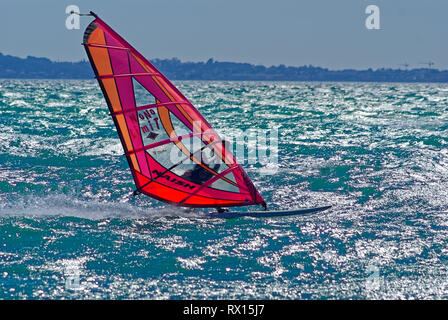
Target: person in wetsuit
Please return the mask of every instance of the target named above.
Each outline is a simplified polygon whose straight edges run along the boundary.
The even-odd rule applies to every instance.
[[[214,176],[213,172],[211,172],[204,168],[198,164],[196,164],[193,170],[190,170],[188,180],[195,183],[200,185],[204,183],[210,179]],[[215,164],[211,169],[216,172],[220,165],[219,164]]]

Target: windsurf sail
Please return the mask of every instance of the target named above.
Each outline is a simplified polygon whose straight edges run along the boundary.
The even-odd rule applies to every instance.
[[[95,18],[86,29],[83,44],[108,106],[119,136],[137,189],[134,194],[141,193],[162,201],[176,205],[190,207],[223,207],[265,204],[263,199],[243,169],[238,163],[226,144],[198,111],[166,77],[118,34],[96,15],[90,12]]]

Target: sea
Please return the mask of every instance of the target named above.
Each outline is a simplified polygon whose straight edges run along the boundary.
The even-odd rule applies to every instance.
[[[191,212],[143,196],[131,196],[135,187],[116,131],[98,84],[92,80],[0,80],[0,299],[369,299],[447,299],[448,292],[448,84],[398,83],[264,82],[179,81],[174,83],[218,132],[233,129],[244,131],[275,129],[278,137],[276,170],[264,171],[265,164],[242,161],[243,166],[271,209],[289,209],[332,205],[332,209],[307,216],[223,219],[204,217],[204,209]]]

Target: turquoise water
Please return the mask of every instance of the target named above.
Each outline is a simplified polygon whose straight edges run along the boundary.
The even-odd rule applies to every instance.
[[[261,175],[259,166],[247,163],[244,167],[272,208],[281,209],[332,204],[332,210],[312,216],[265,219],[248,218],[228,220],[202,218],[200,213],[187,213],[143,196],[131,197],[134,186],[116,133],[100,90],[95,81],[44,81],[0,80],[0,299],[144,298],[149,299],[354,299],[448,298],[448,85],[434,84],[197,82],[176,82],[180,89],[216,128],[234,128],[241,129],[279,127],[279,167],[276,175]]]

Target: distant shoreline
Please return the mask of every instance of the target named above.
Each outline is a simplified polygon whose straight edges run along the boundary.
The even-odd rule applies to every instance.
[[[152,59],[152,63],[171,80],[194,80],[217,81],[293,81],[298,82],[303,81],[326,82],[370,82],[393,83],[401,82],[410,83],[448,83],[448,70],[441,70],[429,68],[421,68],[405,70],[401,69],[375,69],[357,70],[353,69],[335,70],[312,66],[290,67],[283,65],[266,67],[261,65],[255,65],[247,63],[221,62],[210,59],[206,62],[183,62],[175,58],[170,59]],[[38,58],[34,57],[20,58],[0,53],[0,79],[26,79],[30,80],[41,79],[65,79],[80,80],[95,79],[89,61],[69,62],[55,62],[45,58]]]

